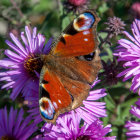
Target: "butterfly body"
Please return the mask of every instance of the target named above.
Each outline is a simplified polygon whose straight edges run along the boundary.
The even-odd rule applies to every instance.
[[[99,70],[100,70],[101,66],[99,54],[99,51],[97,47],[98,44],[96,36],[96,26],[99,19],[93,11],[86,11],[74,20],[62,34],[57,42],[54,46],[51,51],[48,55],[43,55],[42,58],[44,62],[44,65],[41,72],[40,81],[40,98],[39,102],[40,108],[40,112],[42,117],[45,121],[54,123],[59,115],[69,111],[78,107],[82,105],[82,101],[87,98],[90,89],[90,85],[96,77]],[[87,59],[88,55],[91,56],[90,59]]]

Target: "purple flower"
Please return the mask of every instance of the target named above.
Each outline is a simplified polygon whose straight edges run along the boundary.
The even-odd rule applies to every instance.
[[[30,137],[37,129],[35,125],[34,124],[30,124],[29,126],[29,124],[31,120],[31,117],[23,118],[24,113],[23,109],[19,109],[21,110],[18,112],[12,108],[10,109],[9,116],[6,108],[5,106],[5,108],[0,110],[0,139],[3,140],[24,140]]]
[[[138,2],[133,3],[130,10],[131,10],[132,15],[136,18],[140,19],[140,2],[136,1]]]
[[[67,115],[63,115],[57,119],[56,124],[57,125],[52,125],[47,123],[43,126],[41,130],[43,134],[44,138],[44,140],[49,137],[49,139],[56,140],[56,139],[67,140],[115,140],[115,138],[114,136],[110,137],[106,137],[106,136],[110,131],[111,133],[111,128],[110,130],[111,125],[107,125],[106,127],[103,127],[102,123],[98,119],[90,124],[84,123],[80,128],[81,116],[73,111],[69,112],[71,113],[67,113]],[[37,136],[36,138],[40,139],[41,136]]]
[[[118,48],[114,54],[116,56],[118,56],[118,61],[124,61],[124,65],[123,66],[127,68],[119,74],[118,77],[124,76],[123,82],[124,81],[128,80],[128,79],[133,77],[132,81],[132,85],[130,89],[131,90],[136,93],[137,89],[140,96],[140,88],[139,90],[140,84],[140,54],[139,56],[140,52],[140,20],[138,20],[136,19],[133,23],[131,27],[133,34],[133,36],[131,36],[128,32],[124,31],[124,33],[130,40],[125,39],[121,39],[117,42],[121,45],[118,46]]]
[[[109,38],[111,38],[115,35],[118,36],[116,35],[121,34],[124,29],[125,25],[125,23],[121,20],[122,19],[117,17],[113,16],[115,17],[109,17],[107,22],[105,22],[106,26],[107,24],[106,31],[109,32],[110,36],[109,34]]]
[[[8,90],[9,88],[13,88],[13,90],[10,97],[14,100],[19,94],[21,91],[23,96],[28,96],[30,92],[30,88],[33,87],[35,88],[37,84],[37,88],[35,89],[38,89],[39,81],[38,83],[39,79],[36,74],[41,72],[40,71],[42,67],[43,64],[40,57],[40,54],[47,54],[50,48],[51,47],[49,47],[52,41],[51,38],[48,42],[44,48],[45,39],[43,35],[39,34],[37,34],[37,30],[38,29],[34,28],[32,34],[31,32],[27,26],[25,28],[25,32],[26,36],[25,37],[24,32],[21,32],[21,36],[22,44],[17,37],[16,37],[11,33],[10,32],[10,36],[12,40],[14,43],[11,42],[7,40],[6,42],[8,45],[12,50],[12,51],[8,49],[6,50],[5,51],[5,55],[9,58],[5,58],[2,60],[0,60],[0,67],[6,69],[4,72],[0,72],[0,81],[6,81],[6,85],[5,83],[2,87],[2,89],[5,88]]]
[[[122,64],[121,63],[117,63],[117,61],[115,59],[114,57],[112,63],[110,60],[106,62],[102,60],[103,70],[104,71],[99,74],[100,79],[102,79],[103,84],[108,85],[113,85],[118,84],[116,83],[120,80],[119,79],[117,76],[119,72],[123,69],[122,66]]]
[[[105,93],[105,89],[96,89],[98,90],[93,90],[89,92],[89,95],[86,100],[83,101],[84,107],[80,106],[79,108],[75,109],[75,112],[81,116],[81,118],[89,124],[96,120],[96,119],[101,117],[105,117],[107,116],[105,108],[105,104],[104,102],[100,102],[96,101],[103,97],[107,95],[107,93]],[[38,92],[35,91],[37,90],[32,90],[32,95],[30,94],[31,96],[26,98],[26,100],[30,101],[29,102],[29,106],[30,110],[29,109],[30,115],[34,116],[34,119],[35,123],[38,123],[42,121],[42,119],[39,112],[39,97]],[[91,87],[93,88],[98,82],[99,84],[99,80],[98,80],[96,81],[95,81]]]
[[[69,12],[80,13],[84,11],[85,10],[87,10],[90,3],[90,0],[67,0],[63,2],[63,5],[66,11]]]
[[[139,140],[140,138],[140,122],[132,121],[128,121],[125,126],[127,128],[128,132],[125,134],[128,136],[128,140]],[[130,113],[134,115],[135,116],[140,119],[140,97],[136,103],[137,106],[131,106],[131,108]]]

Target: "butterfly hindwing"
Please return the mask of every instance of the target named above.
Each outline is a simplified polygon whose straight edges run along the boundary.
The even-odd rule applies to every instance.
[[[72,105],[72,109],[74,109],[82,105],[82,101],[88,96],[88,93],[90,89],[90,84],[92,84],[95,79],[96,79],[98,71],[101,69],[101,61],[99,55],[99,49],[96,49],[94,53],[96,53],[95,54],[92,60],[88,61],[82,60],[77,59],[76,57],[64,58],[60,58],[58,63],[60,63],[59,68],[62,70],[60,71],[56,69],[57,75],[61,77],[61,80],[65,88],[68,92],[73,98]],[[63,69],[67,69],[66,71],[62,71]],[[62,69],[61,69],[61,67],[63,67]]]
[[[42,116],[44,120],[50,120],[50,122],[53,122],[54,118],[56,118],[60,111],[61,112],[65,112],[66,109],[64,108],[70,108],[71,104],[71,97],[66,90],[63,85],[59,77],[52,71],[50,71],[44,66],[42,70],[41,75],[43,75],[41,79],[40,80],[40,98],[39,103],[41,116]]]

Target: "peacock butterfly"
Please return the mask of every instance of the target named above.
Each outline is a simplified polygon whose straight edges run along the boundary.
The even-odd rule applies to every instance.
[[[96,14],[94,10],[87,10],[74,19],[72,23],[67,27],[56,42],[51,46],[53,46],[49,54],[41,56],[43,61],[44,61],[44,65],[41,71],[40,78],[40,94],[39,103],[40,113],[43,119],[48,122],[54,123],[59,115],[74,109],[82,105],[82,101],[87,98],[90,89],[90,85],[95,79],[99,70],[101,69],[101,63],[99,55],[99,49],[97,48],[98,44],[96,33],[96,28],[98,21],[99,23],[99,18]]]

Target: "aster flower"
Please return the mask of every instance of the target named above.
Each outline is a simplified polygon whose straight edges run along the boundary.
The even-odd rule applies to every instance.
[[[117,84],[117,83],[119,79],[117,76],[118,74],[122,69],[122,64],[121,63],[117,63],[115,59],[114,57],[113,62],[109,61],[106,63],[106,62],[102,60],[103,69],[104,71],[98,75],[102,77],[101,78],[103,77],[103,80],[102,81],[106,84],[110,85],[114,85]]]
[[[140,138],[140,122],[132,121],[128,121],[125,126],[127,128],[128,132],[125,134],[128,136],[128,140],[139,140]],[[137,117],[139,120],[140,118],[140,97],[136,103],[137,106],[131,106],[131,108],[130,113]]]
[[[106,27],[106,32],[107,30],[110,34],[111,32],[110,39],[113,35],[117,35],[121,33],[122,33],[122,32],[124,29],[125,24],[124,23],[121,19],[117,17],[112,17],[114,18],[109,17],[108,20],[109,21],[104,23],[109,26]]]
[[[75,13],[80,13],[89,8],[88,7],[88,6],[90,2],[89,0],[67,0],[63,3],[64,5],[64,7],[67,12],[69,12],[73,11]]]
[[[136,93],[137,89],[140,96],[140,88],[139,90],[140,84],[140,55],[139,57],[140,49],[140,20],[138,20],[136,19],[133,23],[131,27],[134,37],[129,34],[128,32],[124,31],[124,33],[130,40],[125,39],[121,39],[117,42],[120,44],[117,49],[115,53],[113,54],[116,56],[118,56],[118,60],[119,62],[122,61],[124,62],[124,65],[123,65],[126,69],[119,74],[118,77],[124,76],[123,82],[133,77],[132,81],[132,85],[130,89],[131,90]]]
[[[104,128],[101,122],[102,121],[97,120],[91,123],[90,125],[86,123],[81,127],[80,126],[81,116],[73,111],[69,112],[71,113],[67,113],[67,115],[63,115],[57,119],[59,120],[56,121],[56,125],[51,125],[47,123],[43,126],[41,130],[43,134],[44,138],[44,140],[48,138],[54,140],[58,139],[65,140],[115,140],[115,138],[114,136],[110,137],[106,137],[106,136],[110,131],[111,133],[111,125],[108,125],[105,127]],[[41,137],[37,136],[38,137],[35,137],[40,139]]]
[[[80,108],[75,109],[75,112],[77,112],[77,114],[81,115],[81,118],[89,124],[96,120],[96,119],[101,117],[105,117],[107,116],[105,108],[105,104],[104,102],[100,102],[96,101],[103,97],[107,95],[107,93],[105,93],[105,89],[96,89],[98,90],[93,90],[89,92],[89,95],[86,100],[83,101],[84,108],[83,106],[78,107]],[[32,89],[32,91],[29,97],[25,98],[29,102],[29,106],[30,110],[29,109],[30,115],[34,117],[34,121],[35,123],[39,123],[39,122],[43,121],[40,115],[39,110],[39,97],[38,92],[35,91],[37,90]],[[101,82],[98,80],[96,80],[91,87],[92,89],[97,83]]]
[[[18,112],[12,108],[10,110],[9,115],[8,117],[8,113],[6,107],[5,108],[0,110],[0,139],[3,140],[24,140],[30,137],[37,129],[35,125],[34,124],[30,124],[29,126],[29,124],[31,120],[31,117],[23,118],[24,111],[22,110],[24,109],[20,109],[20,111]]]
[[[5,55],[9,58],[5,58],[2,60],[0,60],[0,67],[5,69],[5,71],[4,72],[0,72],[0,81],[6,81],[6,84],[3,85],[1,89],[6,88],[6,89],[13,88],[12,92],[10,97],[14,100],[19,94],[21,91],[23,96],[28,96],[28,95],[30,92],[30,87],[34,87],[35,89],[35,85],[38,85],[39,78],[38,78],[36,73],[39,73],[41,69],[43,64],[39,56],[44,53],[45,54],[47,54],[49,50],[49,47],[51,43],[51,38],[48,42],[44,48],[45,39],[43,35],[39,34],[37,34],[37,30],[38,29],[34,28],[32,34],[31,32],[27,26],[25,28],[25,35],[23,31],[21,34],[22,43],[20,42],[18,38],[13,35],[15,34],[10,33],[10,36],[12,40],[14,43],[11,42],[7,40],[6,42],[8,45],[12,50],[12,51],[8,49],[6,50],[5,51]]]

